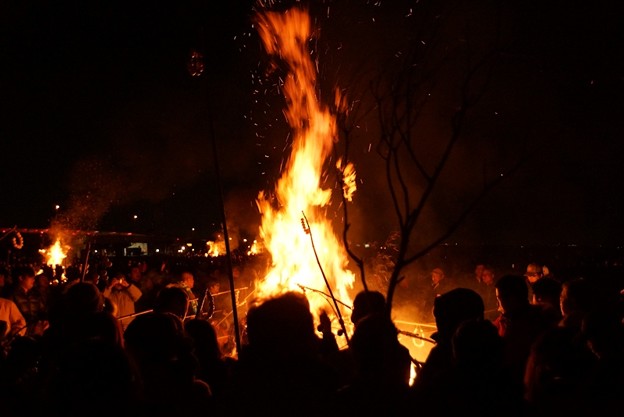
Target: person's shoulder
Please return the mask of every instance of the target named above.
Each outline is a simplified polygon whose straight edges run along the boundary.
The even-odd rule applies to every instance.
[[[412,357],[409,349],[397,340],[397,351],[400,356],[405,360],[410,362],[411,364],[412,360]]]
[[[0,298],[0,306],[11,307],[9,306],[15,305],[15,302],[12,300],[7,298],[1,297]]]

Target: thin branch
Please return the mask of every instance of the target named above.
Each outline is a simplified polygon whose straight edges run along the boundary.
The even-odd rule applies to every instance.
[[[512,167],[503,174],[499,176],[493,181],[485,185],[484,189],[473,200],[466,208],[447,229],[447,230],[434,240],[427,246],[413,255],[404,260],[405,265],[409,264],[420,258],[443,242],[455,232],[459,226],[463,223],[466,218],[491,191],[503,181],[514,173],[531,158],[528,156],[519,161]]]

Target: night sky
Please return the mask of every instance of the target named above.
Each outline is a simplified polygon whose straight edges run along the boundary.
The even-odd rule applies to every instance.
[[[254,235],[260,222],[254,200],[260,190],[272,188],[288,150],[289,137],[275,73],[267,75],[269,63],[253,25],[254,1],[112,2],[5,2],[0,11],[0,141],[2,196],[0,227],[45,228],[60,217],[71,228],[163,234],[211,234],[220,220],[219,183],[222,189],[230,227]],[[312,2],[311,12],[318,33],[310,43],[319,71],[319,93],[325,101],[337,85],[355,102],[362,103],[349,150],[358,170],[359,188],[350,214],[355,239],[384,239],[395,227],[375,146],[378,139],[376,112],[364,112],[371,101],[365,86],[385,69],[397,67],[413,43],[426,43],[419,34],[433,22],[422,18],[425,10],[451,23],[442,26],[440,48],[451,56],[457,45],[479,51],[493,49],[496,59],[488,89],[465,123],[464,134],[452,156],[440,193],[434,196],[423,233],[433,233],[453,216],[454,210],[479,183],[521,160],[527,161],[483,199],[451,240],[479,243],[529,243],[621,244],[624,227],[623,168],[624,28],[622,15],[606,0],[587,2],[568,1],[476,2],[328,0]],[[433,108],[426,113],[424,156],[448,133],[455,72],[439,70],[440,82],[432,93]],[[190,77],[186,64],[193,48],[204,53],[207,68],[201,78]],[[215,138],[221,183],[217,182],[211,139]],[[498,43],[489,43],[492,33],[499,33]],[[271,6],[286,10],[286,1]],[[458,72],[460,59],[449,67]],[[328,214],[340,219],[338,208]]]

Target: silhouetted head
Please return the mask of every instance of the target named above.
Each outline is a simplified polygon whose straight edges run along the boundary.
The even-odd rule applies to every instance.
[[[188,335],[193,341],[194,346],[198,356],[205,356],[213,358],[221,358],[222,354],[218,340],[217,334],[212,324],[207,321],[199,319],[191,319],[184,323],[185,330]]]
[[[15,272],[16,282],[18,286],[23,288],[24,290],[29,291],[34,287],[35,281],[35,276],[36,274],[34,268],[30,266],[21,266],[17,268],[16,267]]]
[[[465,288],[455,288],[435,298],[434,302],[433,313],[436,321],[437,331],[433,337],[438,341],[443,339],[449,341],[456,329],[463,321],[473,319],[484,319],[484,305],[483,300],[477,292],[471,289]]]
[[[75,330],[76,335],[84,341],[88,341],[99,342],[122,346],[123,348],[123,331],[120,323],[113,315],[107,312],[103,311],[86,315],[81,322],[81,327]]]
[[[158,293],[154,305],[154,311],[160,313],[171,313],[184,320],[188,311],[189,299],[188,293],[181,287],[172,286],[163,288]]]
[[[559,307],[559,302],[562,289],[562,284],[553,278],[545,277],[535,282],[532,286],[533,298],[532,302],[536,304],[547,304]]]
[[[351,321],[356,325],[364,317],[371,314],[384,314],[386,307],[386,301],[384,295],[377,291],[361,291],[356,296],[353,303],[353,308],[351,316]]]
[[[562,312],[565,315],[574,312],[583,312],[583,313],[591,311],[596,306],[596,293],[595,288],[587,279],[579,278],[564,282],[562,285],[562,290],[560,296],[560,304]]]
[[[76,316],[99,312],[103,311],[104,307],[104,298],[97,286],[92,282],[87,281],[83,282],[77,282],[71,283],[64,295],[64,309],[66,314]]]
[[[522,276],[516,275],[503,275],[495,284],[497,299],[499,303],[499,310],[504,314],[508,314],[520,309],[525,308],[529,303],[528,295],[529,289],[526,279]]]
[[[500,365],[502,362],[504,345],[502,337],[498,333],[496,326],[489,320],[474,319],[464,321],[459,325],[452,338],[453,356],[456,364],[464,368],[485,370]]]
[[[169,313],[159,313],[153,312],[138,316],[130,323],[124,333],[124,337],[125,345],[131,355],[141,363],[171,363],[179,360],[182,356],[190,351],[190,344],[185,335],[182,321],[174,315]]]
[[[561,324],[566,327],[573,327],[580,331],[581,323],[584,317],[598,307],[598,300],[606,301],[606,298],[598,296],[597,288],[588,280],[581,278],[577,278],[563,283],[560,298],[560,309],[563,317]]]
[[[261,304],[250,308],[247,315],[247,333],[249,345],[255,351],[268,356],[276,356],[285,359],[294,356],[307,356],[317,349],[317,339],[314,328],[314,321],[307,298],[303,294],[295,292],[288,292],[265,301]]]

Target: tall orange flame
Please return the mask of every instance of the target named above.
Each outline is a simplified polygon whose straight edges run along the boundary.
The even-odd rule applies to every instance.
[[[287,65],[288,73],[284,82],[283,90],[288,106],[284,113],[293,131],[292,153],[276,186],[275,195],[276,205],[271,204],[270,197],[262,191],[256,200],[263,219],[259,232],[267,251],[271,254],[272,264],[263,281],[256,284],[257,295],[262,298],[290,290],[305,290],[312,309],[315,313],[322,308],[330,311],[332,302],[325,294],[332,293],[339,300],[350,304],[349,289],[353,288],[354,274],[347,269],[348,261],[345,249],[333,231],[324,209],[330,201],[331,189],[321,189],[321,179],[323,166],[332,149],[337,136],[335,116],[317,100],[315,91],[316,71],[307,48],[310,32],[310,18],[306,11],[296,8],[283,13],[267,12],[258,16],[258,29],[266,50],[271,56],[280,58]],[[303,216],[308,220],[310,236],[302,228]],[[323,270],[331,289],[327,288],[322,272]]]

